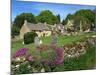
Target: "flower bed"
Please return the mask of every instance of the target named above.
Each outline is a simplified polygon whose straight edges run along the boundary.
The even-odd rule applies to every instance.
[[[50,64],[54,63],[52,64],[57,65],[58,65],[63,63],[64,59],[64,50],[63,49],[56,46],[50,46],[51,50],[52,48],[56,54],[55,60]]]
[[[26,48],[22,48],[18,50],[17,51],[14,55],[12,59],[14,59],[12,61],[12,65],[14,69],[13,71],[16,72],[16,70],[19,70],[21,65],[26,62],[27,62],[31,63],[29,65],[32,67],[30,68],[34,68],[36,65],[35,64],[36,64],[38,65],[37,66],[41,66],[40,68],[42,68],[40,69],[38,68],[40,67],[35,67],[37,68],[35,69],[39,69],[37,72],[41,72],[41,69],[42,69],[43,72],[43,67],[44,69],[43,65],[46,65],[50,67],[51,66],[55,66],[63,63],[64,59],[64,54],[63,49],[58,47],[54,46],[41,45],[38,49],[39,49],[41,59],[40,57],[39,60],[40,61],[35,60],[39,58],[38,57],[34,58],[36,57],[32,57],[34,56],[28,53],[28,49]],[[46,56],[44,55],[47,54],[45,55],[49,55],[48,56],[44,58],[43,56],[42,58],[42,54],[44,56]],[[41,53],[46,53],[45,54],[44,54]],[[54,56],[51,55],[54,54]],[[38,62],[40,63],[38,64],[37,62]],[[33,72],[35,72],[34,70]]]
[[[17,51],[14,55],[13,58],[14,58],[26,55],[28,51],[28,49],[26,48],[22,48],[18,50]]]

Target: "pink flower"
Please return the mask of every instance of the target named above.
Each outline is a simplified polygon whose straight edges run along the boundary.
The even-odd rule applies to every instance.
[[[27,58],[28,61],[33,61],[33,56],[32,55],[28,55]]]
[[[20,48],[22,49],[18,49],[14,55],[13,57],[15,58],[18,57],[22,56],[27,54],[28,49],[26,48]]]
[[[53,62],[57,65],[63,63],[64,59],[64,54],[63,49],[60,48],[56,48],[55,51],[57,55],[56,60]]]
[[[55,50],[56,56],[57,54],[56,58],[54,62],[54,64],[58,65],[62,63],[63,63],[64,59],[64,50],[63,49],[56,46],[50,46],[51,48]]]

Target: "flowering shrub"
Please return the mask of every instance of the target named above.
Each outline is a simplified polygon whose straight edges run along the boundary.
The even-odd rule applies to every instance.
[[[32,55],[27,55],[26,59],[29,61],[33,62],[34,60]]]
[[[59,64],[63,63],[64,59],[64,53],[63,49],[56,46],[51,46],[51,48],[55,51],[56,55],[56,59],[52,62],[56,65],[60,65]]]
[[[22,48],[18,50],[17,51],[14,55],[13,58],[14,58],[26,55],[28,51],[28,49],[26,48]]]
[[[41,44],[38,49],[41,51],[45,51],[49,49],[49,46]]]
[[[62,48],[55,48],[55,51],[57,55],[56,60],[53,62],[57,65],[58,65],[62,63],[63,63],[64,59],[64,53]]]
[[[58,65],[62,63],[63,63],[64,57],[64,52],[63,48],[60,48],[55,45],[47,46],[49,45],[40,45],[40,47],[38,48],[40,51],[41,60],[40,58],[41,63],[49,65]]]

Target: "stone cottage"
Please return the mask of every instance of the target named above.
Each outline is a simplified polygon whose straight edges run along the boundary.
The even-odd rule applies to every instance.
[[[64,27],[62,24],[56,24],[52,25],[51,29],[57,31],[61,32],[59,33],[64,33],[65,28]]]
[[[36,32],[37,33],[39,37],[44,36],[50,36],[51,34],[51,29],[50,29],[48,24],[44,23],[39,23],[35,24],[27,22],[27,20],[25,20],[23,25],[20,30],[20,39],[23,39],[24,38],[24,34],[28,32]]]
[[[69,29],[73,31],[74,29],[74,20],[69,20],[68,18],[68,21],[66,25],[65,24],[65,29],[68,30]]]

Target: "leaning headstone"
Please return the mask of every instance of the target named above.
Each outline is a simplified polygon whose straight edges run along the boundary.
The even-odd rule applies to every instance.
[[[39,47],[40,45],[40,40],[38,36],[37,35],[34,39],[34,43],[35,47]]]

